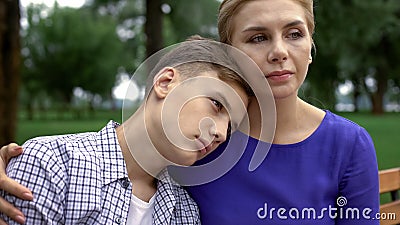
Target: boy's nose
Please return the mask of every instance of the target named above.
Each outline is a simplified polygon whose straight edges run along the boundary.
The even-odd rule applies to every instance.
[[[212,135],[214,139],[214,143],[219,144],[220,144],[226,140],[228,127],[229,123],[229,121],[221,121],[217,123],[216,123],[215,127],[211,129],[211,135]]]

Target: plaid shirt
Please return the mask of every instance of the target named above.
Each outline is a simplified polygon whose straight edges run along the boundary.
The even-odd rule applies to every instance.
[[[124,159],[117,140],[115,128],[119,125],[111,120],[99,133],[92,132],[57,136],[39,137],[28,141],[23,145],[24,154],[11,160],[6,170],[9,177],[26,186],[33,191],[34,201],[24,201],[6,193],[2,193],[3,197],[22,211],[26,217],[26,225],[49,224],[126,224],[132,191],[132,186],[128,176]],[[153,215],[153,224],[173,224],[186,225],[200,224],[199,213],[196,204],[184,189],[169,182],[159,181],[155,199],[155,209]],[[0,215],[8,224],[18,224],[1,214]]]

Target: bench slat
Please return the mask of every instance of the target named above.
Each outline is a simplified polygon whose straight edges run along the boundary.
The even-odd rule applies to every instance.
[[[396,201],[384,204],[383,203],[380,207],[380,211],[381,215],[385,214],[386,218],[387,217],[391,214],[395,213],[395,218],[389,220],[389,218],[383,219],[381,216],[380,224],[383,225],[387,225],[400,224],[400,200],[398,200]]]
[[[400,168],[393,168],[395,169],[391,169],[379,171],[380,185],[380,193],[384,193],[393,191],[398,190],[400,189]]]

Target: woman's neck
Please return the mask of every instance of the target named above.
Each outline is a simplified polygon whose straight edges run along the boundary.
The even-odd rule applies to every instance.
[[[261,115],[259,109],[258,104],[252,102],[249,107],[250,124],[250,136],[260,139],[260,131],[262,126],[268,125],[270,129],[275,128],[273,136],[271,139],[272,143],[279,144],[288,144],[300,142],[309,136],[319,125],[325,114],[323,111],[305,102],[296,96],[283,99],[275,99],[275,105],[276,115],[266,115],[269,117],[275,116],[275,127],[267,123],[261,122]],[[268,110],[271,112],[274,110]]]
[[[275,135],[273,143],[283,144],[298,142],[300,138],[295,134],[301,129],[302,125],[302,120],[304,117],[303,103],[300,99],[296,97],[297,98],[291,98],[275,100],[277,117],[276,118],[276,124]]]

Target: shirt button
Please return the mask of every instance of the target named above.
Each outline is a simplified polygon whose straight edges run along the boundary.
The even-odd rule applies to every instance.
[[[120,224],[121,222],[121,218],[119,217],[117,217],[114,219],[115,223]]]
[[[128,179],[124,179],[120,181],[121,186],[124,188],[128,188],[130,184],[130,181]]]

